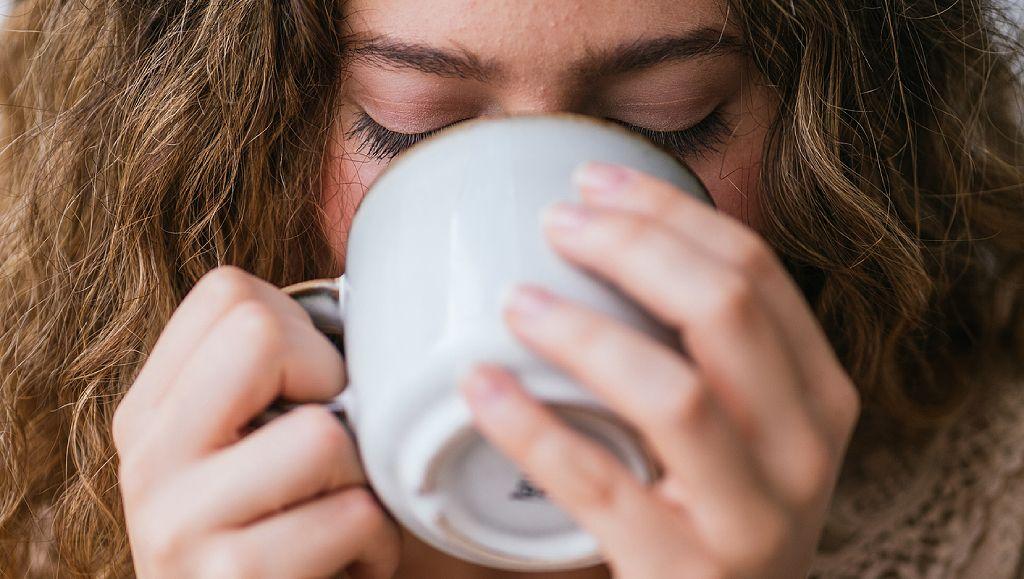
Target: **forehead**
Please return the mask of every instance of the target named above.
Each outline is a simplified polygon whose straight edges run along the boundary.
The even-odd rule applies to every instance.
[[[728,11],[725,3],[719,0],[430,0],[350,0],[346,5],[348,31],[354,34],[385,34],[390,37],[470,52],[484,60],[499,63],[513,76],[532,76],[542,73],[545,68],[558,68],[568,62],[576,61],[601,48],[650,37],[678,34],[700,28],[725,29]]]

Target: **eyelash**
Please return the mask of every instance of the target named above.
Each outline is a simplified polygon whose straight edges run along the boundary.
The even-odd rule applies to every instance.
[[[687,129],[676,131],[656,131],[634,125],[615,119],[607,119],[641,135],[657,146],[672,154],[684,157],[701,156],[712,151],[724,141],[731,130],[717,108],[699,122]],[[360,111],[354,124],[346,133],[347,138],[362,136],[357,152],[362,152],[368,148],[367,155],[373,158],[384,160],[392,158],[423,139],[457,124],[463,121],[458,121],[426,132],[410,134],[392,131],[383,127],[364,111]]]

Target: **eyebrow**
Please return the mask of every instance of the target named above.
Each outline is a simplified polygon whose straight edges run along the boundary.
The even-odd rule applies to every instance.
[[[569,68],[576,76],[587,79],[639,71],[662,63],[723,54],[746,53],[745,44],[737,37],[720,29],[702,28],[677,36],[665,36],[631,41],[615,46],[598,50],[588,50],[586,55]],[[463,47],[447,50],[421,44],[403,41],[384,35],[351,36],[346,51],[351,62],[362,62],[400,69],[412,69],[429,74],[488,82],[505,78],[505,72],[499,62],[480,58]]]

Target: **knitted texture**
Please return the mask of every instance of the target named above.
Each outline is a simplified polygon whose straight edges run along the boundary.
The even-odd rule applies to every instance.
[[[810,578],[983,578],[1024,578],[1024,384],[1001,384],[970,404],[963,414],[923,443],[882,445],[860,454],[853,465],[845,465],[837,487]]]

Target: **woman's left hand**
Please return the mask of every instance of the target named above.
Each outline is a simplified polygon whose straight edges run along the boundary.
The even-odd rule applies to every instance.
[[[655,485],[643,486],[609,453],[573,430],[525,392],[512,374],[497,365],[480,364],[461,381],[479,429],[597,539],[615,576],[627,579],[777,577],[804,577],[809,569],[847,444],[860,410],[859,396],[798,288],[763,240],[745,225],[659,179],[615,165],[594,165],[575,175],[584,204],[563,204],[545,216],[545,231],[552,246],[567,260],[611,282],[661,321],[679,330],[682,349],[670,347],[604,314],[531,286],[520,288],[505,314],[507,324],[520,340],[593,391],[646,438],[665,473]]]

